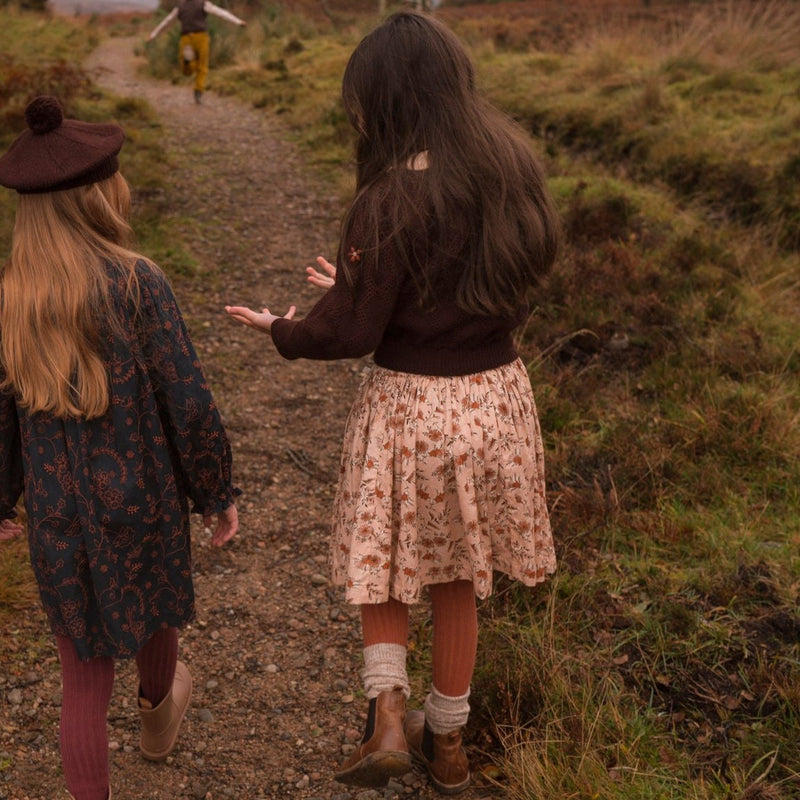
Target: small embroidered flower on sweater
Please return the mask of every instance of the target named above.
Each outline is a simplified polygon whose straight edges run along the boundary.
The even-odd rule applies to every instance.
[[[348,258],[351,263],[356,263],[360,262],[363,250],[351,247],[348,253]]]

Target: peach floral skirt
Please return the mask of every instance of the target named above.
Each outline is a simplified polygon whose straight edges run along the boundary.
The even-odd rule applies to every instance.
[[[461,377],[432,377],[396,372],[374,366],[362,382],[346,424],[332,535],[332,575],[335,584],[344,586],[346,600],[356,604],[385,602],[391,597],[409,604],[418,601],[424,585],[465,579],[472,581],[478,598],[491,595],[494,569],[533,586],[555,570],[556,561],[545,497],[545,477],[541,434],[529,378],[520,359],[499,368]]]

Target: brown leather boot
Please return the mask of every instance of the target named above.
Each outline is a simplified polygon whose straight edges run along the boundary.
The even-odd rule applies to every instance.
[[[461,729],[445,734],[434,734],[425,724],[425,717],[423,711],[410,711],[406,715],[404,726],[405,735],[410,752],[425,768],[432,784],[443,795],[456,795],[467,789],[471,782],[468,758],[462,746]]]
[[[390,778],[399,776],[411,771],[411,761],[403,730],[403,724],[405,716],[405,697],[401,689],[381,692],[370,704],[370,709],[364,738],[334,776],[337,781],[347,784],[364,787],[381,787],[386,785]]]
[[[174,748],[181,723],[188,708],[192,692],[192,679],[188,669],[182,662],[177,661],[174,682],[169,693],[154,709],[151,703],[140,695],[138,700],[141,723],[140,749],[144,758],[153,761],[164,761]]]

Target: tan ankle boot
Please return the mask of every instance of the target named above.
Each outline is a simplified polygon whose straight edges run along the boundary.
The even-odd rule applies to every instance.
[[[346,784],[364,787],[384,787],[390,779],[411,771],[411,761],[403,730],[403,724],[405,716],[405,697],[401,689],[381,692],[371,703],[372,732],[368,739],[360,743],[334,776],[336,780]],[[370,720],[368,720],[368,732],[370,728]]]
[[[139,695],[138,701],[141,720],[141,730],[140,749],[144,758],[154,761],[163,761],[174,749],[181,723],[188,708],[192,692],[192,679],[188,669],[182,662],[177,661],[174,682],[169,694],[154,709],[149,701]]]
[[[418,711],[411,711],[406,714],[404,729],[409,751],[425,768],[432,784],[440,794],[454,795],[464,791],[470,784],[471,780],[467,756],[462,746],[461,729],[445,734],[435,734],[426,728],[424,712]],[[429,760],[426,752],[433,755]]]

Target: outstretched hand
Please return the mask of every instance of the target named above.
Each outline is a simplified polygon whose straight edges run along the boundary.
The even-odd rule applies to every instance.
[[[213,546],[220,547],[233,538],[238,531],[238,512],[235,504],[232,504],[224,510],[216,514],[217,520],[216,526],[212,533],[211,543]],[[211,529],[213,521],[213,515],[204,515],[203,520],[205,527]]]
[[[272,314],[268,308],[263,308],[261,312],[256,312],[246,307],[238,306],[225,306],[225,311],[234,319],[252,328],[266,332],[270,332],[273,322],[278,319],[293,319],[296,312],[296,307],[292,305],[287,313],[282,317]]]
[[[321,256],[316,259],[317,264],[321,267],[325,274],[321,273],[313,267],[307,267],[306,271],[308,275],[308,281],[317,286],[326,290],[330,288],[334,285],[336,273],[336,267]]]
[[[7,519],[0,521],[0,541],[6,541],[22,534],[24,530],[24,527],[10,519]]]

